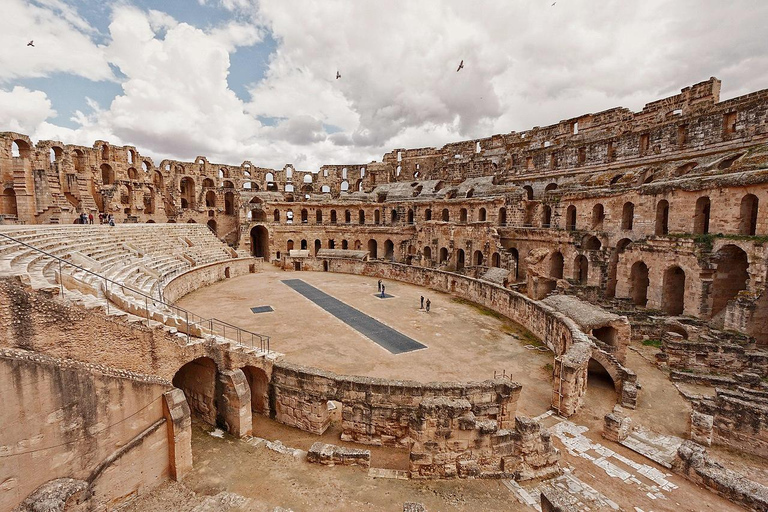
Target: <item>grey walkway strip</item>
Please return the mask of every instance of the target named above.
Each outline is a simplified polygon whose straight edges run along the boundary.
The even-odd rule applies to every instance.
[[[399,354],[427,347],[354,308],[299,279],[281,280],[282,282],[331,314],[355,329],[382,347],[394,354]]]

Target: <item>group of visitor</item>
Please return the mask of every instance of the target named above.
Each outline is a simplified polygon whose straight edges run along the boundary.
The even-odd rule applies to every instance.
[[[94,217],[92,213],[88,213],[82,212],[78,217],[74,223],[81,224],[94,224]],[[115,225],[113,214],[99,213],[99,218],[100,224],[107,224],[111,226]]]
[[[430,299],[426,299],[426,302],[424,296],[420,296],[420,310],[424,310],[429,313],[431,307],[431,303]],[[386,298],[385,291],[386,288],[381,279],[379,279],[377,283],[377,288],[381,299]]]
[[[111,226],[115,225],[113,214],[100,213],[99,215],[99,219],[101,224],[107,224]]]

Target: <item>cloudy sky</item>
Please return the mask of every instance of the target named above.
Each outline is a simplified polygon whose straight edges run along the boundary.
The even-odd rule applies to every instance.
[[[768,3],[764,0],[556,0],[447,1],[443,0],[3,0],[0,21],[0,131],[20,131],[37,139],[51,139],[91,146],[95,139],[134,145],[157,161],[166,157],[190,159],[202,154],[217,162],[236,164],[248,159],[261,166],[280,167],[290,162],[300,169],[316,170],[323,163],[361,163],[380,159],[383,153],[397,147],[440,146],[448,142],[546,125],[559,120],[620,105],[633,109],[714,75],[723,80],[723,99],[768,87]],[[463,58],[466,67],[457,74],[456,67]]]

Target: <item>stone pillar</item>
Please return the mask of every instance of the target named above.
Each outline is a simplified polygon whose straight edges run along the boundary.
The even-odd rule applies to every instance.
[[[611,413],[610,413],[604,417],[604,429],[602,434],[604,438],[617,443],[620,443],[626,439],[631,431],[631,418],[626,416],[621,406],[616,405]]]
[[[166,422],[169,447],[170,475],[174,480],[179,481],[191,470],[193,465],[191,445],[191,412],[183,391],[176,387],[163,394],[163,409]]]
[[[224,426],[229,433],[236,437],[243,437],[252,434],[251,394],[249,385],[243,371],[239,369],[219,372],[217,379],[216,393],[217,411],[217,424]]]
[[[569,417],[578,412],[582,404],[587,384],[588,363],[591,356],[591,345],[587,343],[574,343],[564,355],[554,358],[554,372],[552,401],[551,405],[561,416]]]
[[[699,444],[706,446],[711,446],[712,441],[714,417],[711,415],[698,412],[694,410],[691,414],[691,440]]]

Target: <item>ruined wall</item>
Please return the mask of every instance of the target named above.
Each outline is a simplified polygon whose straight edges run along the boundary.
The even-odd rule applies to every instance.
[[[692,417],[692,437],[707,445],[714,444],[726,446],[762,457],[768,457],[768,392],[740,387],[736,390],[717,389],[715,397],[711,399],[703,399],[694,403],[694,411]]]
[[[188,271],[175,277],[163,286],[163,300],[168,303],[174,303],[187,294],[198,289],[222,280],[236,277],[261,270],[262,260],[248,257],[223,261],[195,267]]]
[[[164,415],[163,396],[171,384],[158,378],[111,370],[104,367],[66,362],[26,351],[0,349],[0,388],[2,392],[4,412],[0,416],[1,448],[0,480],[4,490],[0,495],[0,509],[9,511],[39,486],[52,479],[66,477],[87,481],[94,506],[112,508],[137,495],[148,492],[171,476],[170,438]]]

